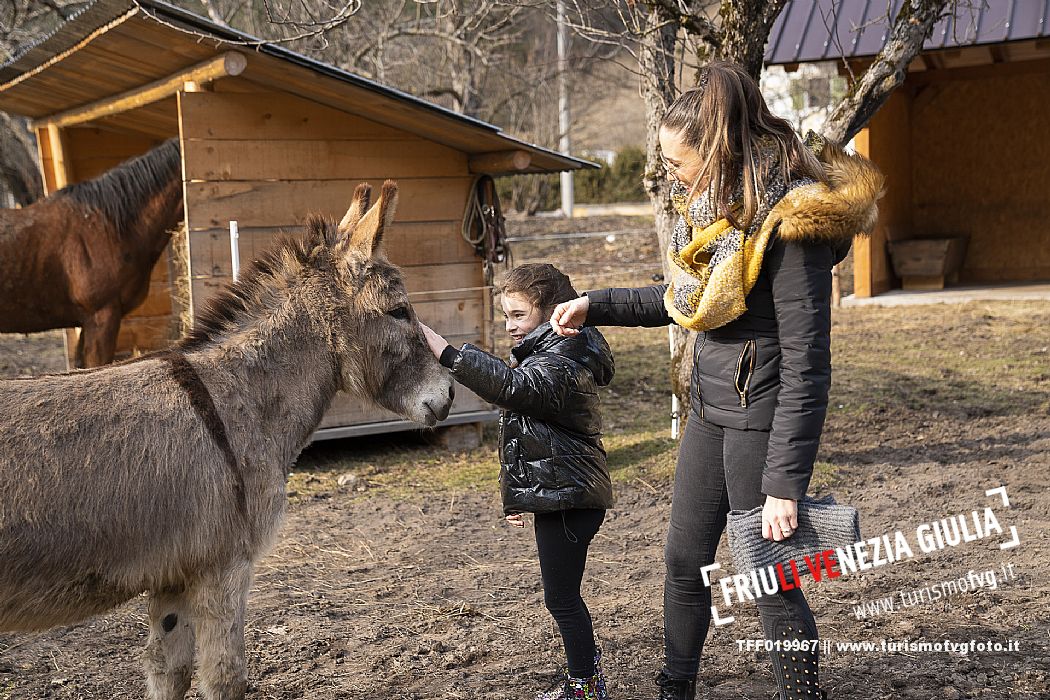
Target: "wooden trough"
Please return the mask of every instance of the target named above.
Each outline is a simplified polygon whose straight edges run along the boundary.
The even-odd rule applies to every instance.
[[[943,289],[946,284],[955,284],[958,280],[958,273],[965,257],[966,236],[942,238],[920,238],[892,241],[887,242],[895,274],[901,279],[903,290],[932,290]]]
[[[167,347],[206,300],[232,279],[229,222],[238,222],[240,265],[244,266],[281,231],[297,232],[310,212],[341,217],[357,184],[365,180],[377,188],[385,178],[397,179],[402,192],[396,224],[384,242],[390,259],[403,267],[410,297],[420,317],[454,343],[471,342],[491,349],[491,294],[483,262],[462,233],[469,200],[481,175],[567,171],[593,165],[510,137],[497,128],[212,23],[203,18],[154,0],[95,0],[52,35],[0,69],[0,109],[32,118],[38,139],[41,166],[47,192],[95,176],[173,136],[179,136],[183,165],[185,226],[153,270],[149,298],[124,319],[118,340],[118,357]],[[339,395],[314,438],[392,431],[415,427],[388,412]],[[460,386],[447,425],[491,420],[493,408]],[[67,332],[67,348],[75,348],[76,328]]]

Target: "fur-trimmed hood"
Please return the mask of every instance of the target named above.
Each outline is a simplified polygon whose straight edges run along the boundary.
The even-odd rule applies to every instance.
[[[884,193],[884,177],[875,165],[864,156],[848,154],[836,144],[824,143],[817,155],[824,167],[828,182],[803,185],[790,190],[784,196],[770,211],[769,218],[780,223],[777,235],[786,240],[822,241],[835,244],[850,240],[857,234],[869,234],[875,226],[877,218],[877,201]]]

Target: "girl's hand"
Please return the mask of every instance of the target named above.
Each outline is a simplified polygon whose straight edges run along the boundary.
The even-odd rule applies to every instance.
[[[517,514],[507,515],[505,518],[508,523],[516,527],[523,528],[525,527],[525,523],[523,519],[523,515],[519,513]]]
[[[782,541],[791,536],[798,527],[797,514],[797,504],[795,500],[767,496],[762,513],[762,535],[766,540]]]
[[[429,347],[436,358],[440,359],[442,353],[449,344],[445,339],[420,321],[419,324],[423,332]]]
[[[555,309],[550,320],[553,330],[559,335],[568,337],[578,335],[579,329],[585,323],[589,307],[589,297],[582,296],[560,304]]]

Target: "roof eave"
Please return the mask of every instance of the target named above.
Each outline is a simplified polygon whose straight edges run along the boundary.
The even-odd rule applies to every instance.
[[[460,128],[477,129],[480,138],[494,146],[491,150],[516,149],[528,151],[533,158],[529,168],[499,174],[550,172],[598,168],[596,164],[523,141],[505,133],[497,126],[454,111],[286,49],[221,25],[158,0],[97,0],[84,8],[50,35],[28,47],[16,57],[0,68],[0,84],[8,84],[26,72],[38,70],[56,57],[74,48],[90,34],[102,30],[109,24],[129,12],[138,13],[152,21],[179,30],[208,34],[215,42],[217,50],[241,47],[253,49],[272,58],[382,96],[441,123],[446,120]],[[72,23],[82,23],[84,31],[72,34],[62,29]],[[402,124],[397,127],[409,131],[410,127]]]

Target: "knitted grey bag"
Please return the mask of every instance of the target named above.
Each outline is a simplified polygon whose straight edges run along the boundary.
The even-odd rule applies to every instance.
[[[804,497],[797,502],[798,512],[798,528],[790,537],[780,542],[767,540],[762,537],[762,506],[746,511],[734,510],[728,513],[727,529],[729,542],[737,573],[741,574],[794,560],[800,574],[807,572],[803,558],[828,549],[847,548],[861,539],[858,512],[854,507],[837,504],[831,495],[820,499]]]

